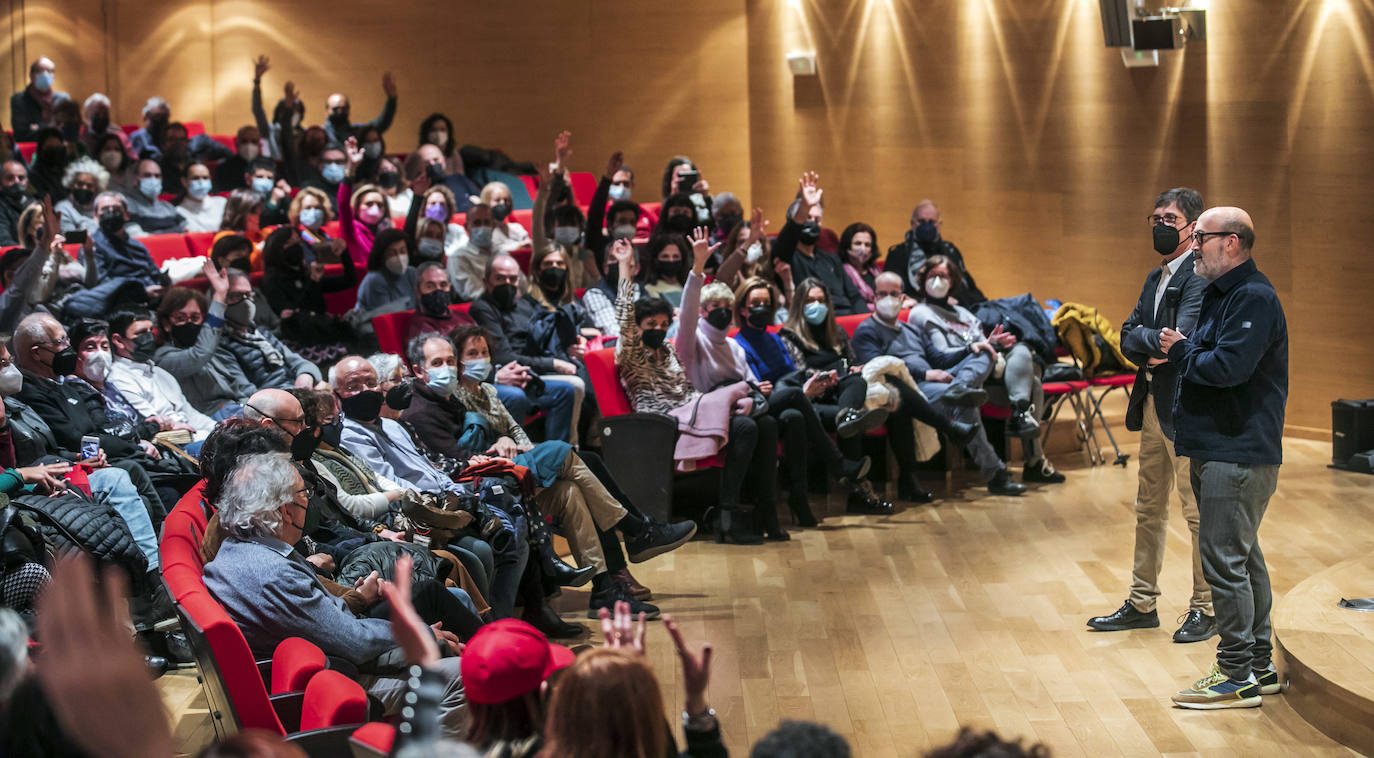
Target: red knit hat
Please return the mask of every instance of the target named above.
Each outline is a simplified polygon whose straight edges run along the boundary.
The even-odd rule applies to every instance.
[[[502,619],[483,626],[467,643],[461,658],[461,676],[467,700],[479,704],[498,704],[535,690],[551,673],[572,663],[576,656],[568,647],[548,642],[544,634],[528,623],[517,619]]]

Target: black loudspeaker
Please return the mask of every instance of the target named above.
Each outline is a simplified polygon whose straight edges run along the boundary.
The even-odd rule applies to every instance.
[[[1374,399],[1358,400],[1341,399],[1332,402],[1333,466],[1343,467],[1349,463],[1351,458],[1358,453],[1374,449]]]
[[[1180,19],[1176,16],[1170,17],[1154,17],[1132,20],[1132,45],[1135,50],[1169,50],[1183,47],[1184,41],[1180,33],[1181,29]]]

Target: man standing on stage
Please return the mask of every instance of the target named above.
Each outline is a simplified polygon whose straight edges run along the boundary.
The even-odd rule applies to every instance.
[[[1147,277],[1139,301],[1121,328],[1121,347],[1124,354],[1140,367],[1131,391],[1126,420],[1127,429],[1141,432],[1136,510],[1137,521],[1132,579],[1127,601],[1114,613],[1089,619],[1088,626],[1101,632],[1160,627],[1156,606],[1160,591],[1158,581],[1165,553],[1170,496],[1176,485],[1192,540],[1193,590],[1188,612],[1172,639],[1180,643],[1205,641],[1216,634],[1210,587],[1205,579],[1198,550],[1199,516],[1191,485],[1189,459],[1175,454],[1172,409],[1178,383],[1177,367],[1168,361],[1160,345],[1160,331],[1168,326],[1188,335],[1194,330],[1207,281],[1194,274],[1191,233],[1204,205],[1200,193],[1184,186],[1160,193],[1148,218],[1153,234],[1153,248],[1163,258]]]
[[[1208,282],[1194,334],[1186,335],[1168,327],[1161,331],[1160,344],[1181,378],[1174,410],[1177,454],[1191,458],[1191,480],[1200,515],[1199,548],[1203,569],[1212,591],[1220,637],[1217,660],[1207,676],[1172,697],[1176,705],[1196,710],[1260,706],[1262,694],[1277,694],[1281,686],[1272,662],[1270,581],[1256,533],[1277,483],[1288,381],[1288,342],[1285,316],[1275,290],[1250,257],[1256,236],[1249,215],[1237,207],[1207,209],[1196,222],[1190,249],[1196,274]]]

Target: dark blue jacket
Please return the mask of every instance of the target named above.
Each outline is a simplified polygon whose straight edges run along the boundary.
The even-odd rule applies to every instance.
[[[1285,316],[1274,287],[1249,259],[1211,283],[1205,290],[1195,333],[1175,343],[1167,355],[1181,377],[1174,408],[1176,454],[1208,461],[1220,461],[1258,465],[1279,465],[1282,461],[1281,442],[1288,385],[1288,342]]]
[[[1190,336],[1194,333],[1204,292],[1209,284],[1193,272],[1193,258],[1190,254],[1180,265],[1169,282],[1169,288],[1180,287],[1180,300],[1172,323],[1164,323],[1167,310],[1161,297],[1159,309],[1155,309],[1155,296],[1162,273],[1158,266],[1147,276],[1140,298],[1132,312],[1123,323],[1121,330],[1121,349],[1124,355],[1139,367],[1131,392],[1126,417],[1126,427],[1132,431],[1139,431],[1142,427],[1146,396],[1153,396],[1156,415],[1165,436],[1172,440],[1175,436],[1172,410],[1178,384],[1177,367],[1169,361],[1147,370],[1148,359],[1166,357],[1160,348],[1159,335],[1162,328],[1168,326]]]

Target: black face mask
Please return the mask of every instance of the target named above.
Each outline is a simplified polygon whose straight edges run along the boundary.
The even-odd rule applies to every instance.
[[[371,422],[377,419],[384,401],[383,394],[377,390],[365,390],[350,397],[340,397],[341,406],[344,412],[349,418],[366,423]]]
[[[725,330],[731,324],[732,318],[730,309],[726,307],[721,307],[710,311],[706,314],[705,318],[708,324],[717,329]]]
[[[692,216],[689,214],[683,214],[668,217],[665,223],[666,227],[672,232],[682,234],[687,234],[692,231],[694,223]]]
[[[188,348],[195,344],[201,332],[202,324],[189,322],[172,326],[170,333],[171,338],[174,344],[182,348]]]
[[[420,309],[424,315],[434,318],[443,318],[448,315],[451,302],[451,293],[445,290],[437,289],[431,292],[421,295],[419,301]]]
[[[560,291],[567,280],[568,270],[554,267],[550,267],[540,271],[539,278],[540,285],[546,290],[551,291]]]
[[[329,119],[332,124],[339,125],[345,125],[349,123],[350,117],[350,111],[346,109],[342,111],[330,114]]]
[[[98,223],[101,231],[110,236],[123,230],[125,223],[123,211],[118,208],[108,208],[98,216]]]
[[[67,152],[64,146],[58,145],[59,146],[44,148],[40,153],[40,160],[44,165],[52,167],[60,167],[66,164]]]
[[[502,221],[508,216],[512,209],[510,204],[504,202],[491,205],[491,211],[494,218],[498,221]]]
[[[311,457],[318,444],[317,427],[311,426],[305,426],[300,433],[296,434],[292,441],[290,453],[292,460],[300,462],[308,461]]]
[[[1175,251],[1180,243],[1178,230],[1161,222],[1155,225],[1152,230],[1154,250],[1161,255],[1169,255]]]
[[[396,172],[388,171],[377,174],[377,184],[384,189],[390,189],[399,186],[400,182],[400,175]]]
[[[667,335],[667,331],[663,329],[646,329],[641,332],[643,344],[650,349],[657,349],[663,346]]]
[[[247,273],[251,273],[252,264],[250,258],[245,256],[241,258],[235,259],[227,263],[227,267],[235,269]]]
[[[659,260],[654,264],[658,274],[661,278],[675,279],[680,275],[681,271],[682,261],[678,260],[669,261]]]
[[[8,205],[17,209],[21,208],[28,201],[24,183],[19,183],[0,189],[0,198]]]
[[[102,134],[107,131],[109,124],[109,120],[108,116],[97,116],[92,118],[91,123],[91,131],[96,134]]]
[[[739,214],[732,214],[723,214],[717,217],[716,222],[716,228],[722,232],[728,233],[743,221],[743,216]]]
[[[72,198],[78,206],[88,206],[93,200],[95,196],[95,191],[88,189],[81,188],[72,190]]]
[[[320,426],[321,436],[319,440],[333,448],[339,447],[341,440],[341,436],[343,425],[342,418],[336,417],[332,423]]]
[[[155,338],[152,332],[145,332],[135,337],[131,340],[132,344],[131,356],[133,360],[144,362],[153,360],[156,347]]]
[[[821,233],[821,227],[819,223],[813,220],[809,220],[802,226],[798,237],[801,244],[813,245],[819,240]]]
[[[76,370],[77,358],[77,353],[73,347],[70,346],[54,353],[52,359],[50,366],[55,376],[66,376],[74,374]]]
[[[933,221],[926,220],[919,223],[913,231],[913,235],[916,242],[923,247],[933,243],[939,239],[939,233],[938,229]]]
[[[513,307],[516,299],[517,291],[515,285],[511,284],[502,284],[494,287],[491,292],[491,298],[496,305],[503,310],[508,310]]]
[[[772,309],[766,306],[755,306],[748,309],[747,323],[751,326],[757,329],[765,329],[773,323],[774,319],[774,314]]]
[[[385,397],[386,405],[392,409],[398,411],[403,411],[409,408],[411,404],[413,396],[413,390],[411,382],[404,381],[388,390]]]

